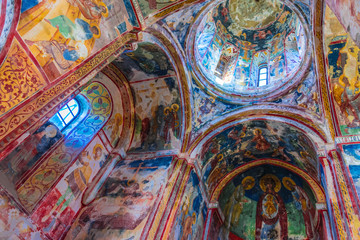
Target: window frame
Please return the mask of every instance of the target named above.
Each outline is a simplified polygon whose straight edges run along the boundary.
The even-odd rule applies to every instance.
[[[82,110],[81,105],[77,97],[74,97],[61,107],[50,119],[50,121],[58,127],[61,132],[62,132],[74,122],[81,114]],[[64,118],[60,113],[64,108],[65,108],[67,108],[69,112]],[[61,121],[62,125],[63,126],[59,126],[54,120],[52,122],[51,120],[56,116]],[[68,105],[71,101],[75,101],[76,104],[74,109],[70,109],[72,108]],[[71,120],[66,123],[66,119],[69,115],[72,116]],[[77,113],[76,111],[77,108]],[[75,114],[73,113],[76,112]]]
[[[268,66],[266,65],[262,65],[260,66],[259,67],[258,74],[257,83],[257,87],[261,87],[265,86],[269,84],[269,77]],[[262,75],[263,77],[265,74],[266,78],[264,79],[260,79]],[[263,85],[260,85],[260,82],[265,82],[263,81],[267,82]],[[264,68],[266,71],[265,73],[261,73],[261,72]]]

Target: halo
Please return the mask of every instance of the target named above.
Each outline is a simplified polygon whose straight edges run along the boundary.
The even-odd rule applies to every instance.
[[[105,3],[101,2],[97,5],[100,6],[101,6],[105,7],[106,11],[107,12],[102,12],[101,14],[104,18],[108,17],[109,13],[108,9]]]
[[[266,179],[270,178],[274,180],[275,184],[274,190],[275,192],[279,192],[281,188],[281,183],[280,181],[275,175],[271,174],[267,174],[263,176],[260,180],[260,186],[263,191],[266,192],[265,179]]]
[[[57,128],[53,125],[48,125],[45,129],[46,135],[51,138],[54,138],[57,134]]]
[[[102,148],[100,149],[103,150],[103,146],[100,144],[96,144],[93,149],[93,154],[97,153],[96,152],[97,147],[98,148]]]
[[[179,110],[179,105],[177,104],[172,104],[171,108],[176,112]]]
[[[192,216],[194,219],[193,220],[193,224],[197,223],[196,222],[196,217],[197,219],[196,214],[197,213],[193,212]]]
[[[241,184],[244,185],[247,180],[249,180],[253,182],[245,188],[245,190],[249,190],[253,188],[255,184],[255,180],[252,176],[248,176],[246,177],[242,180]]]
[[[98,34],[94,34],[93,32],[93,38],[99,38],[101,35],[101,31],[99,27],[95,24],[89,26],[92,27],[90,28],[95,27],[97,28],[99,33]]]
[[[213,103],[215,103],[215,98],[214,97],[210,97],[209,100]]]
[[[262,130],[258,128],[257,128],[253,130],[254,135],[256,131],[259,131],[259,134],[262,134]]]
[[[291,182],[295,187],[296,185],[296,184],[291,178],[287,177],[283,177],[282,182],[284,186],[284,187],[290,191],[292,191],[289,187],[287,183],[285,182],[287,181]]]
[[[167,113],[167,110],[171,112],[171,108],[170,107],[166,107],[164,110],[164,113],[166,116],[170,113]]]

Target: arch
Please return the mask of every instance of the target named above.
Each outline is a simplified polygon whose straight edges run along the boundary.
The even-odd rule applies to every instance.
[[[215,202],[217,201],[222,190],[227,184],[232,179],[237,175],[253,167],[263,165],[273,165],[282,167],[295,173],[303,178],[309,185],[312,189],[316,198],[317,202],[324,204],[326,203],[326,199],[324,191],[320,183],[303,170],[300,169],[291,164],[275,159],[270,159],[260,159],[250,163],[241,166],[235,169],[231,172],[226,175],[217,185],[214,190],[211,194],[210,198],[210,202]]]
[[[197,133],[198,134],[191,139],[193,139],[188,146],[187,151],[191,158],[194,158],[203,144],[218,133],[224,129],[235,125],[241,122],[254,120],[259,118],[273,120],[285,123],[289,123],[304,133],[311,139],[313,143],[317,143],[322,145],[328,142],[331,142],[331,136],[329,136],[325,130],[320,127],[320,123],[314,119],[310,118],[300,111],[296,109],[292,109],[292,112],[289,112],[289,108],[283,109],[269,105],[264,104],[260,105],[254,105],[245,109],[241,109],[230,114],[225,118],[218,118],[205,128]]]
[[[86,86],[81,93],[88,100],[90,107],[90,111],[82,120],[56,147],[53,151],[47,152],[46,157],[39,160],[35,168],[31,170],[31,174],[26,175],[26,179],[22,179],[22,185],[16,190],[18,194],[20,203],[30,212],[35,208],[37,204],[42,198],[48,192],[70,165],[74,162],[85,147],[94,137],[98,132],[107,122],[112,112],[113,106],[113,101],[109,93],[109,91],[101,82],[93,81]]]
[[[158,42],[160,41],[163,49],[165,49],[167,54],[170,58],[173,63],[173,65],[176,69],[176,73],[178,77],[179,81],[179,85],[180,91],[181,101],[183,108],[182,120],[183,122],[182,129],[182,133],[181,137],[182,141],[181,151],[183,152],[187,144],[190,139],[190,135],[192,114],[191,107],[193,103],[192,93],[191,88],[191,75],[188,70],[186,66],[186,59],[185,54],[176,37],[174,37],[170,30],[167,29],[166,25],[161,25],[157,24],[154,24],[145,31],[144,38],[145,38],[151,41]]]

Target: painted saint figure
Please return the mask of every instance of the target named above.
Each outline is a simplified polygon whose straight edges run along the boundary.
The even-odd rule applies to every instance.
[[[255,240],[264,240],[273,239],[286,240],[288,239],[287,218],[287,213],[284,202],[278,193],[281,188],[281,184],[279,179],[275,176],[271,174],[265,174],[260,180],[260,186],[264,193],[260,197],[257,204],[256,215],[256,227]]]
[[[254,138],[253,136],[252,142],[256,142],[256,144],[255,148],[260,151],[265,151],[269,149],[271,145],[270,144],[265,138],[262,134],[262,133],[261,129],[256,129],[252,132],[254,133]]]
[[[314,223],[313,222],[313,217],[315,213],[315,211],[312,205],[308,196],[302,188],[296,185],[294,181],[290,178],[285,176],[282,180],[284,187],[290,191],[291,191],[294,201],[295,205],[297,209],[302,211],[304,219],[305,224],[305,228],[308,239],[313,239],[314,235],[313,228]]]
[[[225,218],[225,226],[229,231],[231,226],[237,227],[235,226],[238,224],[239,218],[242,212],[244,203],[248,202],[246,198],[245,197],[245,191],[248,190],[252,189],[255,184],[255,179],[251,176],[246,176],[242,181],[240,185],[236,187],[234,192],[229,200],[225,206],[225,212],[224,210]]]

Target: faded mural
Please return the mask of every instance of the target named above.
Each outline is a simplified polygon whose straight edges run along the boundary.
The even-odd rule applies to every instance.
[[[360,2],[356,0],[326,0],[326,2],[330,7],[347,31],[358,47],[360,47]]]
[[[316,236],[315,209],[315,199],[310,187],[299,176],[279,167],[269,165],[265,165],[254,168],[236,176],[223,190],[219,198],[219,204],[225,216],[225,222],[220,233],[220,239],[227,239],[232,235],[239,237],[235,239],[312,239]]]
[[[81,200],[84,192],[105,162],[108,152],[99,137],[97,135],[87,147],[82,151],[77,159],[67,171],[62,178],[45,198],[44,197],[30,218],[41,228],[43,233],[47,235],[51,239],[61,239],[71,226],[76,215],[82,207]]]
[[[111,42],[120,34],[127,32],[139,26],[136,17],[134,10],[128,0],[122,1],[103,0],[105,1],[62,0],[46,1],[23,1],[20,18],[18,25],[17,30],[32,53],[50,80],[54,80],[70,70]]]
[[[218,182],[228,173],[239,166],[258,159],[269,158],[278,159],[292,164],[305,171],[315,178],[318,176],[318,164],[316,152],[311,141],[301,132],[297,129],[289,125],[279,122],[260,120],[242,123],[225,130],[205,143],[198,157],[200,165],[202,169],[202,177],[209,194],[211,194]]]
[[[113,102],[113,107],[112,114],[105,126],[103,127],[104,133],[105,131],[106,136],[112,147],[115,147],[119,140],[122,131],[123,125],[123,120],[124,114],[123,103],[120,99],[118,100]],[[111,96],[116,96],[120,95],[119,86],[116,85],[109,77],[102,73],[99,73],[96,79],[101,82],[106,81],[107,83],[107,89],[108,89]]]
[[[203,3],[200,3],[189,7],[174,13],[167,17],[162,20],[169,28],[176,37],[183,48],[185,47],[185,40],[190,26],[194,20],[194,19],[200,10],[208,1],[204,1]]]
[[[41,239],[42,237],[41,233],[38,230],[36,226],[26,214],[20,210],[14,201],[12,201],[10,197],[6,195],[5,191],[1,187],[0,189],[0,239],[7,239],[11,240],[24,239],[30,239],[32,240]]]
[[[89,102],[91,111],[64,139],[46,158],[35,170],[31,172],[17,189],[19,198],[24,207],[30,211],[34,209],[37,204],[66,169],[77,157],[87,144],[93,139],[96,134],[103,126],[110,116],[112,107],[112,100],[106,88],[101,84],[95,81],[85,88],[82,92]]]
[[[199,179],[195,172],[193,170],[191,173],[181,201],[179,209],[177,211],[177,216],[174,222],[173,228],[170,234],[169,239],[176,240],[186,240],[191,239],[195,240],[202,239],[206,219],[207,207],[201,192],[199,184],[200,184]]]
[[[19,182],[27,172],[33,168],[45,153],[47,153],[63,136],[57,126],[52,123],[48,121],[39,128],[21,144],[15,149],[5,158],[0,162],[0,168],[1,172],[5,174],[9,179],[9,180],[15,184],[18,184]]]
[[[326,7],[325,16],[325,25],[324,30],[325,38],[325,52],[327,57],[329,84],[333,93],[333,99],[338,122],[338,127],[341,135],[352,135],[360,133],[360,111],[359,107],[360,95],[360,53],[359,48],[350,37],[329,7]]]
[[[130,151],[154,151],[179,147],[180,142],[182,109],[181,108],[178,81],[173,67],[169,59],[163,50],[159,46],[149,43],[140,43],[137,50],[122,55],[113,63],[122,71],[129,81],[135,96],[136,108],[135,106],[136,118],[135,134]]]
[[[82,209],[67,235],[65,239],[139,239],[142,235],[150,212],[154,211],[153,207],[156,199],[161,196],[166,184],[168,175],[167,171],[171,163],[172,157],[164,157],[162,158],[152,159],[143,161],[139,160],[132,161],[128,160],[120,161],[107,179],[98,193],[94,201]]]

